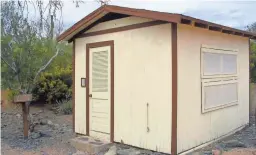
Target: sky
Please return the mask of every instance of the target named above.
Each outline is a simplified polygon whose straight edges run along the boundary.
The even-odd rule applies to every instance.
[[[158,11],[173,13],[178,13],[186,15],[205,20],[219,24],[244,30],[247,25],[251,24],[256,21],[256,1],[232,1],[228,0],[224,1],[217,0],[213,1],[185,0],[176,1],[168,0],[170,1],[164,0],[111,0],[108,4],[136,8]],[[63,11],[64,29],[68,28],[90,13],[96,9],[100,7],[100,4],[94,0],[86,0],[77,7],[73,1],[71,0],[69,1],[65,1]]]

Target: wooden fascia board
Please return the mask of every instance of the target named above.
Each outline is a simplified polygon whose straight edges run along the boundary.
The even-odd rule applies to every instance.
[[[106,7],[106,9],[109,13],[110,12],[124,14],[134,16],[156,20],[160,20],[170,22],[176,23],[180,23],[181,19],[180,15],[179,14],[175,14],[152,11],[144,10],[138,10],[127,8],[120,7],[114,6],[110,6]]]
[[[87,16],[82,19],[67,30],[58,37],[57,40],[58,42],[62,40],[68,40],[72,38],[74,36],[68,37],[69,36],[75,33],[75,34],[82,30],[85,26],[85,24],[94,19],[99,15],[105,11],[105,6],[104,6],[100,8],[91,13]]]

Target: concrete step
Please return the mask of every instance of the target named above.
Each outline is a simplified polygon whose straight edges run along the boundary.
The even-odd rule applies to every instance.
[[[75,138],[74,138],[70,140],[72,146],[74,147],[78,150],[83,151],[89,154],[99,154],[100,152],[107,151],[111,145],[113,143],[101,141],[96,139],[91,138],[93,137],[84,136],[80,136]]]

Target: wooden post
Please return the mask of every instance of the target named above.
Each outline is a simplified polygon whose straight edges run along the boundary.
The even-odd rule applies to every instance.
[[[24,138],[26,139],[28,138],[29,124],[28,118],[29,114],[29,105],[32,100],[32,95],[30,94],[26,94],[28,95],[19,95],[14,97],[14,103],[21,103],[22,105],[23,124],[23,128]]]
[[[23,128],[24,138],[27,139],[28,137],[29,124],[28,120],[29,110],[29,105],[27,104],[29,104],[27,101],[26,103],[22,103],[22,107],[23,117]]]

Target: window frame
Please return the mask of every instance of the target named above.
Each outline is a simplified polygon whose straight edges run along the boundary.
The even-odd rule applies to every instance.
[[[221,48],[217,47],[210,46],[206,45],[202,45],[200,49],[200,64],[201,84],[201,112],[202,114],[221,109],[226,108],[232,106],[238,105],[239,103],[239,92],[238,94],[239,88],[239,82],[238,77],[239,71],[238,66],[239,68],[238,50],[234,49]],[[204,59],[203,54],[204,52],[222,54],[229,54],[236,55],[236,73],[234,74],[222,74],[208,75],[204,75]],[[220,104],[213,107],[206,108],[205,105],[205,86],[218,85],[230,84],[231,83],[236,83],[237,85],[237,100],[227,103]],[[221,63],[223,62],[221,59]],[[222,68],[222,63],[221,66]]]
[[[232,106],[237,105],[238,105],[239,97],[238,89],[239,87],[238,78],[236,77],[232,77],[228,78],[221,78],[207,79],[203,79],[202,82],[202,94],[201,92],[202,98],[202,113],[205,113],[216,110],[221,109]],[[205,105],[205,91],[204,91],[206,86],[214,86],[219,85],[232,84],[235,83],[237,84],[237,90],[236,92],[237,96],[237,100],[232,101],[228,103],[224,103],[217,105],[213,107],[206,108]]]
[[[238,65],[239,67],[238,60],[238,51],[236,50],[231,50],[223,49],[225,50],[213,48],[207,48],[202,46],[200,52],[201,62],[200,66],[201,64],[201,77],[202,79],[209,78],[216,78],[231,77],[238,76]],[[236,73],[234,74],[224,74],[207,75],[204,74],[204,60],[203,53],[207,53],[220,54],[225,54],[236,55]],[[222,66],[222,60],[221,62],[221,68]]]

